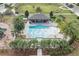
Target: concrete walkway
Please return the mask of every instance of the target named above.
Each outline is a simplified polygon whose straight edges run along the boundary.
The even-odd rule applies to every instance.
[[[79,16],[79,7],[74,4],[71,4],[75,7],[71,8],[70,8],[64,3],[63,5],[73,12],[78,16]]]
[[[38,49],[37,50],[37,56],[42,56],[42,49],[40,48]]]

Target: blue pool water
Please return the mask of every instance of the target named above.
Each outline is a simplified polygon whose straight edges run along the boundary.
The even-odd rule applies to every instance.
[[[48,26],[38,25],[34,26],[29,26],[30,29],[43,29],[48,28]]]
[[[58,29],[54,27],[52,27],[41,25],[36,25],[32,26],[29,26],[28,32],[27,30],[29,36],[31,37],[29,38],[48,38],[50,36],[54,37],[52,36],[57,34],[55,33],[58,33]]]

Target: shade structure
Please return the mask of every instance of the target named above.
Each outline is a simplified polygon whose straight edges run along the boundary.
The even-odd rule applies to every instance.
[[[30,21],[34,23],[43,23],[49,21],[47,20],[51,20],[49,19],[51,18],[46,15],[42,13],[37,13],[32,15],[27,19]]]

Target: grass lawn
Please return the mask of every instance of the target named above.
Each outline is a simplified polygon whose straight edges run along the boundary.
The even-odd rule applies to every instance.
[[[62,12],[60,13],[65,12],[63,13],[67,12],[71,12],[64,7],[65,10],[63,10],[60,8],[59,7],[63,5],[59,4],[55,4],[57,3],[49,4],[41,4],[43,3],[39,4],[40,3],[36,4],[19,4],[17,9],[15,9],[21,13],[23,13],[27,10],[31,13],[35,13],[36,12],[36,8],[39,7],[41,8],[43,13],[49,13],[50,11],[57,12]]]
[[[73,14],[71,15],[62,15],[65,16],[66,20],[65,18],[66,22],[70,22],[74,20],[77,20],[77,16]]]
[[[42,9],[42,13],[49,14],[50,11],[52,11],[57,14],[58,12],[61,16],[62,15],[64,14],[62,13],[69,13],[66,15],[64,15],[66,18],[66,19],[68,22],[73,20],[77,19],[77,16],[65,7],[61,4],[54,3],[52,4],[44,4],[40,3],[36,4],[35,2],[35,4],[33,3],[31,4],[19,4],[16,9],[19,13],[24,14],[24,13],[27,9],[30,13],[36,13],[36,8],[39,7]],[[70,14],[72,15],[69,15]]]
[[[6,14],[3,18],[4,22],[8,24],[13,31],[13,21],[15,17],[13,16],[6,16]]]

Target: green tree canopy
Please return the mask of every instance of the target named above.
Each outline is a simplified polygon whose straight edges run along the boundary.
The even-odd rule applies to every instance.
[[[27,19],[29,15],[29,11],[27,9],[25,12],[25,16]]]
[[[20,33],[25,27],[24,21],[22,19],[24,18],[18,17],[17,17],[14,22],[14,28],[15,32]]]
[[[51,19],[53,16],[53,11],[49,11],[51,12],[49,14]]]

